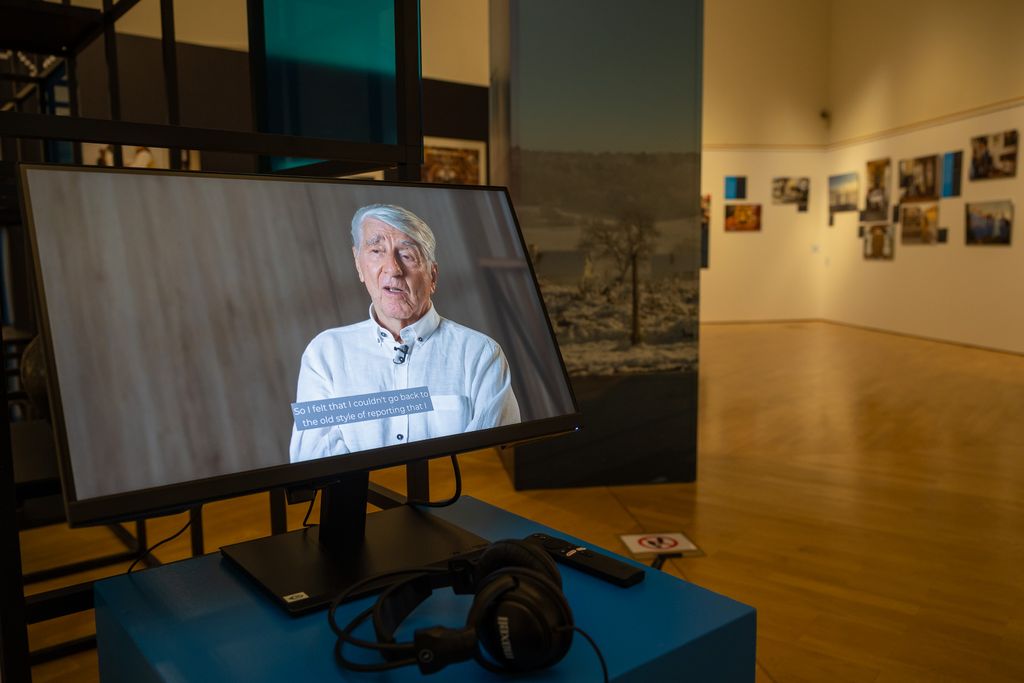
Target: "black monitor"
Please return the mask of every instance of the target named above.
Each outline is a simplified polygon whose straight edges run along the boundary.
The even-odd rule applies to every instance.
[[[203,502],[276,487],[325,488],[319,527],[223,549],[294,613],[312,608],[349,581],[397,566],[437,561],[483,541],[408,506],[366,516],[366,489],[369,470],[576,430],[580,416],[508,195],[500,188],[25,165],[20,173],[41,308],[41,329],[48,358],[50,399],[68,518],[73,525],[107,522],[178,510]]]

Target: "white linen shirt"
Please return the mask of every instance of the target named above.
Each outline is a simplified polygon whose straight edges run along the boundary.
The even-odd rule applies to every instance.
[[[441,317],[432,306],[422,318],[401,330],[401,343],[375,321],[371,305],[370,320],[322,332],[310,342],[302,356],[297,388],[296,403],[427,386],[433,406],[432,411],[298,431],[294,425],[289,449],[291,463],[521,422],[518,404],[512,390],[509,366],[499,345],[488,336]],[[409,345],[404,364],[393,362],[398,344]]]

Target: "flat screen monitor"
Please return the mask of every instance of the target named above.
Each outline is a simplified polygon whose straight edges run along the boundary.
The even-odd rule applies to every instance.
[[[369,470],[575,430],[581,419],[506,190],[498,188],[23,165],[21,179],[42,314],[41,328],[48,357],[50,399],[69,522],[85,524],[132,518],[274,487],[350,484],[331,503],[338,509],[363,507],[358,495]]]

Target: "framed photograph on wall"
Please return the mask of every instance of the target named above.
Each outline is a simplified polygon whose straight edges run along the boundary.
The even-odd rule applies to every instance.
[[[829,176],[829,209],[830,213],[850,211],[856,211],[858,207],[859,183],[859,176],[855,171],[841,175]]]
[[[865,209],[861,213],[861,221],[883,221],[888,219],[889,211],[889,194],[891,179],[891,163],[889,158],[866,162],[866,184]]]
[[[421,180],[428,182],[467,185],[487,185],[487,145],[484,141],[424,136],[424,164],[421,171]]]
[[[761,204],[729,204],[725,206],[725,231],[734,232],[740,232],[761,231]]]
[[[932,201],[939,199],[939,191],[938,176],[939,162],[937,154],[911,159],[904,159],[899,161],[899,202]]]
[[[895,226],[884,223],[863,225],[864,260],[892,260],[894,253],[894,238]]]
[[[941,197],[958,197],[961,193],[961,184],[963,153],[961,150],[954,152],[948,152],[943,155],[942,162],[941,182],[942,186]]]
[[[742,199],[746,199],[746,176],[725,176],[725,182],[724,199],[729,200]]]
[[[772,182],[772,188],[773,204],[796,204],[800,207],[806,207],[808,202],[810,181],[809,177],[775,177]]]
[[[1013,217],[1013,203],[1007,199],[998,201],[969,203],[965,206],[965,241],[967,245],[1009,245],[1011,240]]]
[[[977,180],[1012,177],[1016,175],[1018,133],[1015,129],[998,133],[973,137],[971,141],[971,151],[970,180]]]
[[[901,244],[936,244],[938,240],[938,225],[939,207],[938,203],[909,203],[901,207],[900,217],[901,229]]]

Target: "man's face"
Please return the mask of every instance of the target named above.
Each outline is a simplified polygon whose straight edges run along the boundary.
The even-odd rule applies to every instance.
[[[401,329],[421,318],[430,308],[432,295],[436,288],[437,267],[429,262],[417,243],[400,231],[374,218],[366,218],[362,225],[362,244],[353,247],[356,267],[361,282],[365,284],[370,295],[378,322],[397,336]]]

